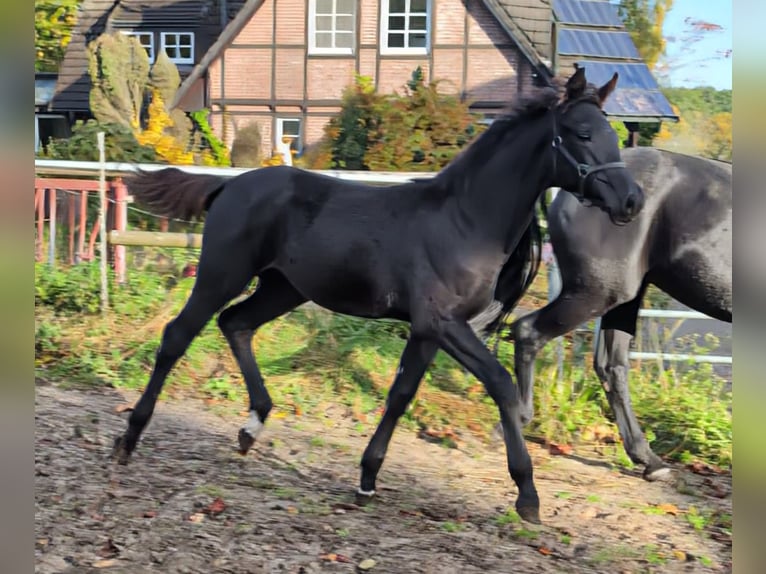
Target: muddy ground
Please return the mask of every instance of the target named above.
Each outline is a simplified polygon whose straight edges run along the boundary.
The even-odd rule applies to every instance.
[[[63,572],[274,573],[354,572],[369,567],[372,573],[575,572],[731,572],[731,542],[716,516],[731,515],[730,476],[680,469],[670,480],[648,484],[635,471],[619,471],[594,453],[578,452],[562,456],[530,442],[542,504],[542,527],[502,519],[517,492],[507,474],[502,444],[483,444],[464,436],[455,449],[433,444],[402,428],[396,433],[380,476],[377,501],[361,508],[353,504],[360,458],[373,424],[360,431],[339,406],[321,419],[289,416],[270,419],[258,445],[245,458],[236,453],[236,433],[244,418],[240,413],[217,414],[196,399],[162,400],[128,467],[114,465],[108,458],[113,438],[124,430],[127,412],[116,412],[137,399],[135,392],[66,390],[38,380],[36,404],[36,571],[42,574]]]

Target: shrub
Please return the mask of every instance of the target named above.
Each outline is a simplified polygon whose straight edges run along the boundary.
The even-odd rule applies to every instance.
[[[79,121],[73,126],[71,138],[65,139],[59,139],[51,138],[45,156],[54,159],[69,160],[98,161],[97,132],[105,131],[105,151],[106,161],[115,162],[153,162],[156,158],[155,150],[150,145],[143,145],[138,142],[132,130],[124,125],[112,123],[100,124],[93,119],[86,122]]]
[[[231,164],[235,167],[259,167],[261,158],[261,149],[262,141],[260,127],[255,121],[237,130],[231,149]]]

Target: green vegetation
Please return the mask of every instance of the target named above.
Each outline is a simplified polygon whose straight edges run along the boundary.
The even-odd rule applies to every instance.
[[[439,171],[467,145],[482,129],[478,116],[470,112],[468,102],[461,102],[457,96],[440,92],[438,82],[426,83],[420,66],[412,73],[411,78],[404,87],[404,92],[385,95],[377,93],[370,77],[357,76],[354,83],[345,90],[340,113],[326,125],[322,142],[302,160],[303,165],[315,169],[345,169],[387,171]]]
[[[71,38],[71,34],[76,21],[77,10],[81,0],[35,0],[35,49],[36,53],[35,66],[35,72],[56,72]]]
[[[110,309],[106,317],[100,316],[98,266],[88,265],[52,269],[43,264],[37,264],[35,287],[36,319],[36,370],[39,377],[80,385],[108,385],[144,388],[164,325],[182,308],[194,279],[181,277],[185,259],[174,260],[163,251],[146,249],[141,255],[135,249],[127,285],[111,285]],[[367,321],[304,307],[261,328],[253,344],[275,404],[275,416],[309,416],[331,403],[344,404],[359,431],[370,431],[377,423],[408,332],[407,325],[391,321]],[[635,410],[656,453],[684,462],[697,460],[723,466],[732,464],[731,395],[707,365],[680,365],[676,371],[660,372],[655,364],[646,363],[631,373],[631,392]],[[588,357],[589,346],[572,336],[564,337],[564,377],[558,381],[554,344],[541,351],[537,366],[534,421],[526,430],[526,435],[560,444],[597,446],[620,464],[627,464],[616,426]],[[427,430],[434,436],[450,437],[450,445],[456,446],[467,432],[487,439],[498,419],[496,408],[480,384],[446,355],[439,352],[415,399],[401,420],[402,427]],[[242,377],[214,320],[210,322],[176,366],[165,388],[165,394],[194,394],[213,404],[244,410],[248,401]],[[514,345],[503,343],[497,352],[502,363],[511,367]],[[532,288],[532,297],[545,292],[543,271]]]

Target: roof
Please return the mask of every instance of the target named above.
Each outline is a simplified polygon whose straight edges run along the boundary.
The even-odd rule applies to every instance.
[[[246,0],[236,16],[229,22],[215,41],[181,84],[170,107],[175,109],[196,81],[203,77],[209,67],[221,54],[225,49],[238,35],[261,6],[265,0]]]
[[[484,0],[484,3],[509,35],[517,44],[522,52],[534,66],[551,76],[552,72],[551,57],[551,23],[552,19],[551,0]]]
[[[647,65],[643,61],[633,41],[621,20],[616,5],[606,0],[552,0],[554,16],[557,23],[557,70],[571,70],[574,63],[586,68],[586,74],[590,82],[597,84],[606,83],[616,71],[619,75],[617,87],[605,104],[605,112],[613,119],[636,122],[667,120],[678,121],[677,117]]]
[[[117,29],[169,29],[181,27],[194,30],[206,37],[216,37],[221,30],[220,17],[220,0],[82,0],[78,11],[76,24],[58,73],[58,80],[51,105],[52,110],[61,111],[90,112],[89,98],[91,83],[88,71],[88,58],[87,45],[105,32]],[[246,0],[226,0],[229,20],[239,11]],[[200,38],[205,45],[212,43],[212,39]]]

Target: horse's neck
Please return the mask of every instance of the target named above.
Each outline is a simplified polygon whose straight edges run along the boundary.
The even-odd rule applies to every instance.
[[[456,206],[463,220],[472,222],[475,229],[507,250],[513,247],[514,241],[526,228],[534,214],[535,203],[545,189],[550,186],[551,171],[549,165],[552,160],[549,151],[551,134],[538,123],[544,119],[525,126],[520,126],[512,139],[500,145],[505,149],[500,151],[473,174],[469,174],[467,182],[458,193]]]

